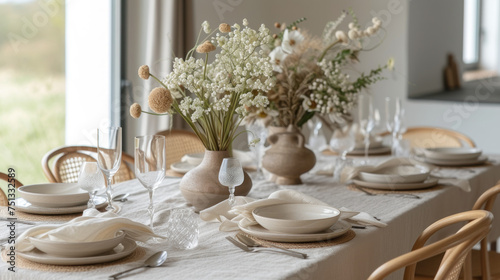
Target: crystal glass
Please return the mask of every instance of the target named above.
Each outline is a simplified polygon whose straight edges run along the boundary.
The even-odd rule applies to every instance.
[[[404,108],[403,110],[401,99],[397,98],[393,101],[389,97],[385,97],[385,107],[386,127],[388,131],[392,134],[392,155],[396,155],[396,152],[398,148],[399,142],[402,136],[406,129],[404,123]]]
[[[364,161],[366,165],[368,162],[368,151],[370,144],[370,140],[371,134],[375,126],[375,117],[372,99],[372,95],[365,95],[361,94],[363,95],[359,95],[358,106],[358,121],[362,132],[364,137],[364,153],[365,159]]]
[[[346,165],[352,163],[347,158],[347,153],[353,150],[355,146],[355,139],[356,125],[352,122],[345,122],[341,124],[339,128],[335,129],[331,139],[330,144],[331,149],[338,152],[340,156],[336,161],[334,172],[334,181],[339,183],[340,179],[340,174],[342,170]]]
[[[161,135],[150,135],[146,136],[140,136],[135,138],[135,175],[142,185],[148,190],[150,203],[149,204],[148,211],[150,215],[150,225],[152,229],[153,227],[154,207],[153,200],[154,191],[164,179],[166,170],[165,137]]]
[[[122,131],[121,127],[109,127],[97,130],[97,140],[98,162],[99,167],[107,178],[107,185],[106,192],[108,200],[108,205],[105,210],[112,211],[116,211],[115,207],[112,203],[112,185],[111,187],[112,178],[118,170],[121,164],[122,148]]]
[[[88,192],[90,197],[87,208],[91,208],[95,209],[94,199],[97,192],[105,189],[105,180],[102,172],[99,168],[97,162],[84,162],[81,166],[78,181],[78,186],[82,189]]]
[[[234,204],[234,195],[235,187],[241,185],[244,180],[244,175],[243,170],[240,163],[238,159],[232,158],[224,158],[222,163],[220,169],[218,177],[220,183],[225,186],[229,187],[229,193],[230,193],[228,201],[231,206]]]
[[[185,209],[178,208],[170,210],[170,213],[167,228],[168,243],[176,248],[183,249],[190,249],[195,248],[198,244],[198,238],[199,232],[197,215],[190,209]]]
[[[248,142],[251,143],[255,138],[259,138],[261,140],[254,145],[250,145],[250,150],[254,156],[254,160],[256,167],[255,179],[263,179],[264,177],[262,170],[262,159],[264,151],[264,147],[268,134],[267,128],[263,126],[256,123],[246,125],[246,130],[248,130],[247,137],[248,135]]]

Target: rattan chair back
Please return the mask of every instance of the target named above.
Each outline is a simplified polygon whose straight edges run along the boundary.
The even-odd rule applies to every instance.
[[[16,188],[23,186],[23,184],[16,179],[15,178],[12,180],[7,173],[0,172],[0,180],[4,181],[8,184],[11,184]],[[8,206],[8,198],[6,194],[0,189],[0,206]],[[12,188],[7,188],[7,192],[10,189]]]
[[[205,151],[205,148],[203,144],[196,134],[192,132],[183,130],[164,130],[156,134],[165,136],[166,150],[166,162],[167,168],[170,168],[171,164],[177,162],[181,161],[182,157],[187,154],[192,153],[201,153]]]

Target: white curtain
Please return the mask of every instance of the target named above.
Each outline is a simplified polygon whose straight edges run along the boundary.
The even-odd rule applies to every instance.
[[[145,64],[149,65],[151,71],[158,77],[163,77],[171,71],[172,62],[175,56],[184,56],[184,0],[148,0],[147,19],[147,28],[146,32],[147,36],[145,41],[146,59]],[[170,116],[161,117],[145,114],[140,119],[138,130],[139,135],[153,134],[159,131],[171,129],[173,122]],[[160,86],[154,79],[150,78],[146,83],[149,89]],[[179,121],[174,127],[181,128],[184,124]]]

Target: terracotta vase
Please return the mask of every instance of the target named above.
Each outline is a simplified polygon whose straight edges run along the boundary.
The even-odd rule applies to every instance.
[[[316,158],[313,152],[304,146],[305,140],[304,136],[294,126],[289,126],[286,132],[281,132],[270,135],[266,140],[271,144],[271,148],[267,150],[263,158],[262,163],[264,168],[276,176],[270,179],[280,185],[293,185],[302,183],[300,175],[310,170],[315,166]]]
[[[224,158],[230,157],[229,151],[210,151],[206,150],[202,161],[200,165],[186,173],[183,177],[180,183],[180,189],[182,194],[187,201],[194,206],[196,211],[199,211],[214,205],[230,197],[228,187],[221,185],[218,179],[219,169]],[[248,174],[244,171],[244,181],[241,185],[236,187],[235,192],[235,196],[243,196],[248,194],[252,186],[252,181]]]

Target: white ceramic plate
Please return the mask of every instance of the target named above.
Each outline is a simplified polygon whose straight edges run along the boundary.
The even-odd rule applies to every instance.
[[[425,181],[428,177],[430,173],[429,169],[421,166],[407,165],[403,165],[399,166],[395,166],[387,167],[372,173],[368,172],[360,172],[359,177],[362,181],[378,183],[416,183]]]
[[[323,205],[301,204],[279,204],[277,205],[272,205],[259,207],[253,210],[252,213],[257,222],[266,229],[276,232],[301,234],[308,233],[312,233],[324,231],[337,222],[340,216],[340,212],[338,209],[328,206]]]
[[[124,258],[132,253],[137,247],[136,242],[130,239],[125,238],[122,243],[113,249],[107,252],[97,256],[85,257],[77,258],[59,257],[50,255],[42,252],[37,249],[32,250],[27,252],[17,252],[20,256],[29,260],[32,261],[45,264],[62,265],[84,265],[91,264],[108,262],[113,261]]]
[[[195,166],[199,165],[202,161],[204,157],[204,153],[190,153],[192,154],[187,154],[182,158],[188,163],[194,166]]]
[[[79,258],[83,257],[96,256],[104,253],[111,250],[117,246],[122,242],[126,235],[122,232],[119,232],[119,235],[110,239],[90,242],[74,242],[54,241],[47,239],[43,239],[32,237],[29,238],[31,243],[39,250],[47,254],[54,256],[58,256],[70,258]]]
[[[19,198],[15,200],[16,206],[16,210],[27,213],[36,214],[53,215],[68,214],[81,213],[87,208],[87,204],[69,207],[54,207],[56,208],[48,207],[42,207],[33,205],[24,199],[23,198]],[[107,206],[107,200],[102,197],[96,196],[94,201],[98,209]]]
[[[437,185],[438,181],[439,180],[434,178],[430,178],[426,180],[426,181],[418,183],[380,183],[368,182],[354,179],[353,182],[357,185],[364,187],[375,189],[390,190],[402,190],[421,189],[428,188]]]
[[[453,148],[433,148],[423,149],[423,152],[426,158],[438,160],[470,160],[477,159],[482,153],[481,149],[473,148],[459,147]]]
[[[382,147],[374,148],[369,148],[368,153],[370,155],[376,155],[389,153],[391,151],[391,147],[385,146],[380,146]],[[348,153],[348,155],[364,155],[364,148],[362,149],[356,149]]]
[[[335,238],[344,234],[351,228],[351,225],[347,222],[341,220],[336,223],[330,228],[323,232],[306,234],[297,234],[283,233],[273,232],[266,229],[260,225],[253,225],[245,227],[239,226],[242,231],[246,233],[265,240],[281,242],[312,242],[326,240]]]
[[[383,143],[383,140],[381,139],[371,139],[369,145],[369,149],[374,149],[382,147]],[[355,150],[362,149],[364,150],[365,146],[364,141],[360,141],[355,144]]]
[[[482,155],[478,158],[474,159],[458,159],[448,160],[438,159],[424,158],[425,162],[436,165],[445,166],[463,166],[478,165],[483,164],[488,160],[487,156]]]
[[[22,186],[18,190],[20,196],[33,205],[44,207],[66,207],[82,205],[89,200],[88,192],[79,188],[77,183],[48,183],[46,184],[39,184]]]
[[[195,165],[192,165],[187,162],[178,162],[171,164],[170,168],[174,171],[179,173],[184,174],[196,167]]]

